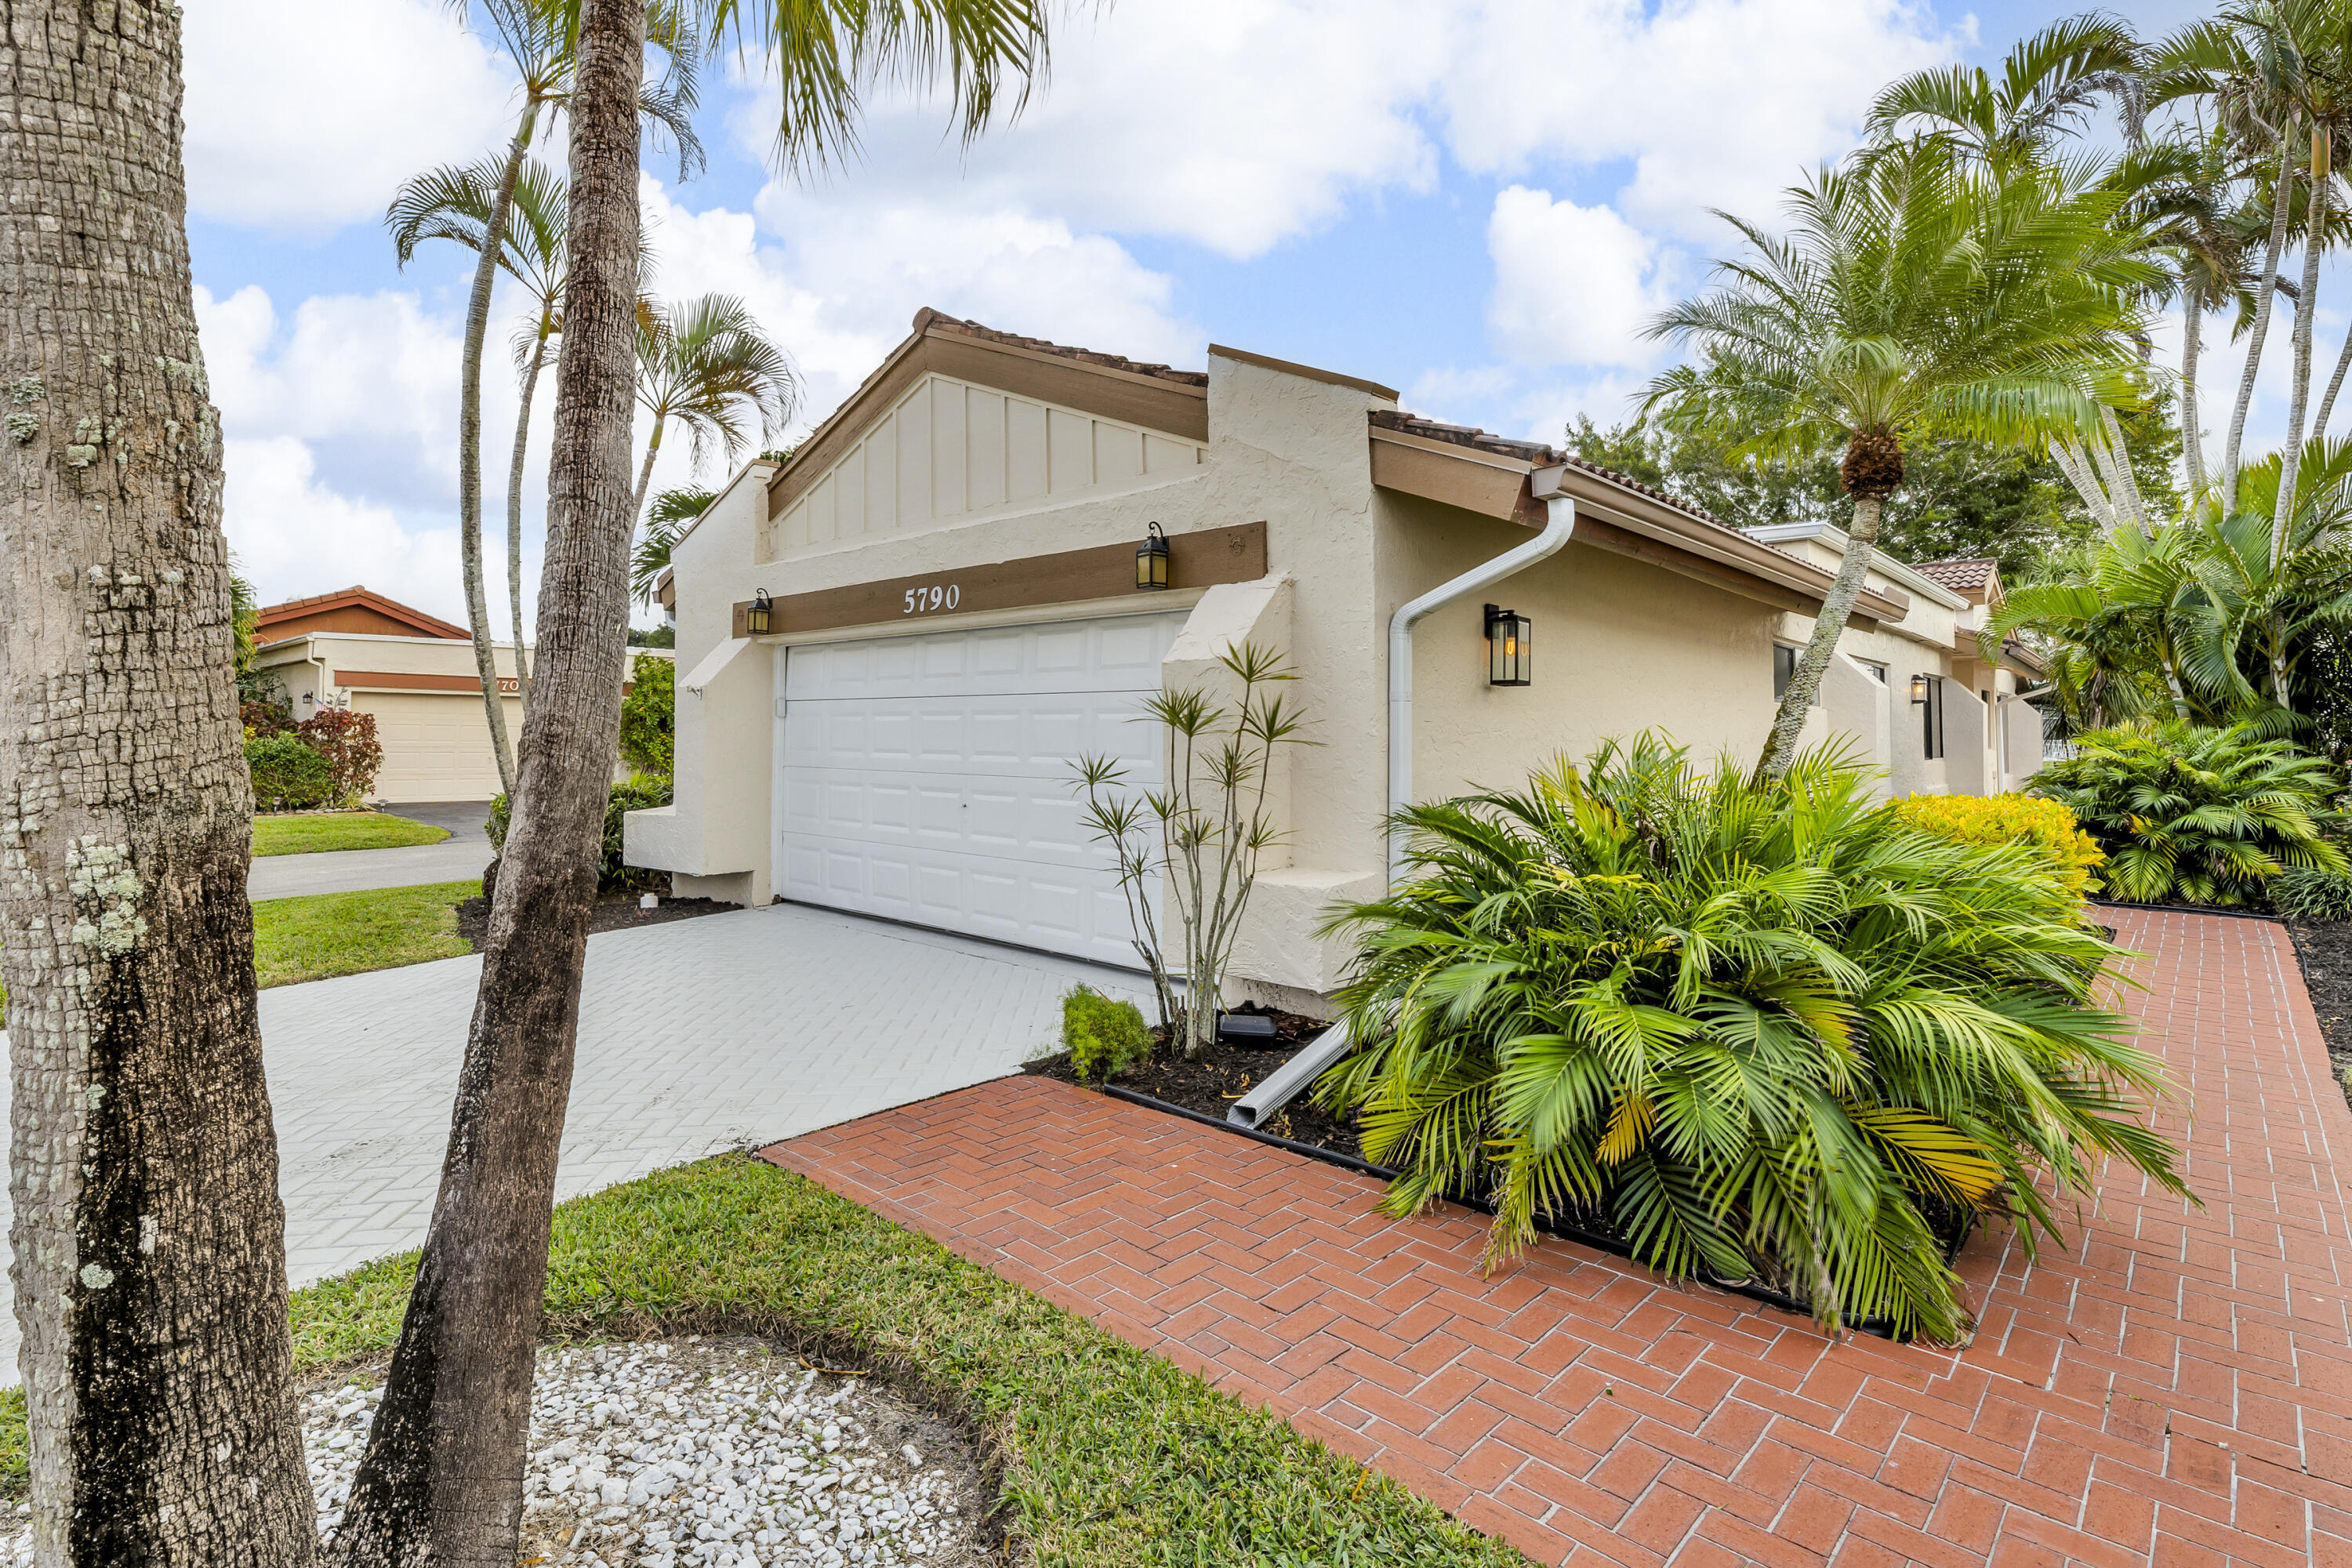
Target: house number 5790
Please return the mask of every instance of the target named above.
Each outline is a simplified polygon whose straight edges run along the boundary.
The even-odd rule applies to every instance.
[[[951,584],[910,589],[904,592],[905,614],[913,615],[955,609],[960,602],[960,586]]]

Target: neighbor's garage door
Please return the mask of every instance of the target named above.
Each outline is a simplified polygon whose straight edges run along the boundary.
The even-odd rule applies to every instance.
[[[800,647],[784,653],[778,793],[782,894],[789,898],[1134,967],[1126,908],[1107,850],[1088,839],[1070,778],[1072,758],[1106,753],[1127,762],[1130,786],[1158,783],[1156,726],[1136,721],[1144,699],[1160,689],[1160,663],[1184,620],[1181,613]]]
[[[358,691],[352,694],[352,710],[375,715],[383,757],[373,796],[390,803],[488,800],[502,788],[480,693]],[[520,741],[523,704],[511,697],[503,702],[510,742]]]

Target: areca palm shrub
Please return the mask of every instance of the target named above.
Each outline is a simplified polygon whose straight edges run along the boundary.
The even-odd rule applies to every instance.
[[[2216,728],[2176,722],[2114,728],[2078,736],[2074,758],[2045,765],[2033,780],[2032,792],[2068,805],[2108,857],[2102,875],[2112,896],[2127,902],[2183,902],[2231,907],[2265,904],[2271,881],[2289,868],[2345,873],[2352,865],[2324,833],[2345,820],[2332,803],[2345,786],[2332,764],[2242,724]]]
[[[1399,1171],[1383,1205],[1402,1215],[1453,1194],[1491,1201],[1490,1263],[1527,1245],[1539,1216],[1613,1232],[1638,1259],[1670,1276],[1755,1281],[1808,1300],[1823,1323],[1878,1317],[1902,1333],[1950,1342],[1967,1328],[1945,1244],[1979,1215],[2014,1215],[2024,1244],[2058,1236],[2054,1204],[2084,1191],[2110,1155],[2182,1192],[2171,1148],[2147,1122],[2160,1072],[2098,995],[2116,953],[2041,855],[2019,845],[1969,845],[1919,829],[1871,798],[1864,773],[1838,754],[1802,752],[1779,778],[1721,762],[1700,769],[1681,751],[1647,737],[1542,771],[1524,789],[1407,808],[1412,879],[1331,921],[1359,944],[1339,1003],[1361,1047],[1319,1086],[1326,1105],[1358,1115],[1366,1155]]]

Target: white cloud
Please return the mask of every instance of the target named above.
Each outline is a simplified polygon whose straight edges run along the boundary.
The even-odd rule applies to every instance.
[[[1893,76],[1951,60],[1973,37],[1974,20],[1940,33],[1926,6],[1899,0],[1669,0],[1654,9],[1641,0],[1481,0],[1456,30],[1464,45],[1454,58],[1444,93],[1450,149],[1470,169],[1507,177],[1551,159],[1580,168],[1630,163],[1632,176],[1613,205],[1643,227],[1714,239],[1724,232],[1705,210],[1713,206],[1762,218],[1802,170],[1853,146],[1870,100]]]
[[[436,0],[205,0],[187,7],[184,25],[187,166],[191,207],[222,222],[312,234],[379,217],[399,181],[444,161],[473,159],[493,144],[517,111],[511,69]]]
[[[1586,207],[1516,184],[1497,194],[1488,226],[1488,247],[1496,273],[1487,318],[1496,348],[1506,358],[1523,364],[1580,364],[1644,368],[1657,358],[1656,347],[1641,340],[1641,328],[1672,300],[1657,240],[1635,228],[1607,205]]]
[[[404,525],[391,509],[372,501],[352,499],[319,480],[315,458],[307,444],[290,436],[228,440],[224,445],[226,531],[241,570],[255,584],[265,605],[358,584],[462,625],[466,620],[457,531]],[[506,625],[501,593],[493,605],[493,625]],[[492,581],[503,582],[502,564],[492,571]]]

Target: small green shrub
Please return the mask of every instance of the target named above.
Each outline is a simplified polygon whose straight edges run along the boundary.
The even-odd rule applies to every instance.
[[[2077,737],[2075,757],[2047,764],[2033,779],[2032,793],[2066,805],[2105,853],[2105,881],[2113,898],[2137,903],[2180,902],[2231,907],[2266,903],[2271,883],[2285,869],[2352,872],[2352,862],[2322,834],[2344,820],[2331,804],[2344,784],[2334,766],[2280,740],[2263,739],[2242,725],[2218,729],[2169,721],[2095,731]]]
[[[1063,998],[1063,1043],[1071,1054],[1074,1072],[1080,1082],[1109,1079],[1149,1059],[1153,1041],[1142,1014],[1132,1003],[1115,1000],[1082,984],[1074,986]]]
[[[1541,772],[1519,794],[1486,794],[1400,812],[1412,872],[1381,900],[1340,911],[1325,929],[1356,935],[1349,981],[1336,995],[1360,1049],[1320,1080],[1318,1100],[1359,1117],[1367,1159],[1399,1170],[1384,1206],[1406,1214],[1458,1193],[1495,1204],[1489,1258],[1507,1257],[1532,1239],[1538,1215],[1613,1232],[1640,1260],[1670,1276],[1757,1280],[1810,1301],[1820,1318],[1883,1317],[1900,1332],[1950,1342],[1967,1321],[1941,1243],[1973,1216],[2011,1214],[2029,1254],[2112,1157],[2182,1193],[2174,1149],[2147,1125],[2159,1066],[2130,1043],[2134,1024],[2105,1003],[2116,954],[2032,848],[1939,841],[1873,802],[1861,771],[1817,752],[1770,781],[1725,758],[1707,770],[1646,736]]]
[[[640,654],[633,659],[629,684],[624,699],[618,742],[623,757],[644,773],[667,776],[674,772],[675,669],[671,659]]]
[[[656,883],[664,873],[626,866],[624,860],[624,817],[627,812],[669,805],[673,799],[673,781],[667,775],[638,774],[611,786],[604,823],[598,890],[604,892],[634,890]],[[495,849],[501,854],[510,826],[510,812],[506,795],[494,795],[485,830]],[[496,861],[485,877],[484,897],[492,896]]]
[[[2072,811],[2061,802],[2017,794],[1992,795],[1915,795],[1894,802],[1891,809],[1907,824],[1955,842],[1982,845],[2022,844],[2035,848],[2048,859],[2062,886],[2078,899],[2098,889],[2093,872],[2105,858],[2095,842],[2081,829]]]
[[[2352,921],[2352,874],[2313,868],[2295,868],[2283,872],[2270,887],[2271,902],[2277,912],[2289,918],[2310,921]]]
[[[328,762],[303,741],[289,732],[247,741],[245,747],[257,808],[267,811],[316,807],[330,796],[332,778]]]

